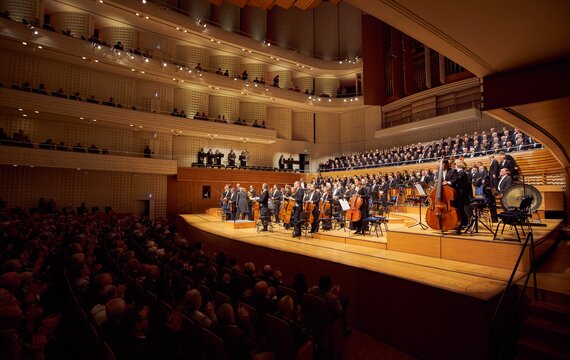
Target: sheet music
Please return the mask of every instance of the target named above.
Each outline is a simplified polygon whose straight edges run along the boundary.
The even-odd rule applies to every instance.
[[[346,211],[350,209],[350,205],[349,205],[348,201],[347,201],[343,199],[339,199],[339,202],[343,211]]]
[[[419,196],[426,196],[426,194],[421,184],[415,184],[415,187],[418,191]]]

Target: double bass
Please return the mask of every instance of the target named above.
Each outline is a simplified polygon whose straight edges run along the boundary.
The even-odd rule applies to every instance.
[[[426,211],[426,221],[429,227],[436,230],[440,230],[443,232],[457,229],[461,223],[461,218],[458,209],[453,206],[452,203],[456,197],[456,191],[450,185],[443,185],[443,163],[444,159],[442,158],[439,166],[438,177],[436,185],[429,195],[430,201],[430,205]]]

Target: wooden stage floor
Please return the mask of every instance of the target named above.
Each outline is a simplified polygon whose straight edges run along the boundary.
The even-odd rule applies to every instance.
[[[254,228],[234,228],[233,222],[223,222],[219,216],[201,214],[180,216],[190,226],[212,234],[237,241],[281,251],[293,253],[380,273],[438,288],[486,301],[491,299],[503,290],[520,251],[520,244],[512,241],[492,241],[492,236],[488,231],[472,235],[443,235],[439,232],[409,226],[417,222],[418,216],[412,213],[391,213],[388,227],[389,231],[378,237],[374,234],[363,236],[341,229],[317,233],[292,239],[290,231],[276,225],[272,232],[259,232]],[[540,243],[561,224],[560,220],[545,220],[548,228],[539,228],[534,230],[535,239]],[[470,258],[477,256],[493,256],[501,257],[501,262],[508,262],[503,266],[498,266],[487,259],[477,262]],[[523,277],[523,271],[518,271],[517,278]],[[490,248],[489,254],[480,249]]]

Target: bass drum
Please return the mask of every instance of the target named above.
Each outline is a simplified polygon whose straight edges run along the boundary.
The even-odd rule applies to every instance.
[[[531,212],[535,212],[539,208],[542,203],[542,196],[538,189],[531,185],[525,184],[516,184],[506,189],[501,198],[502,206],[504,210],[507,210],[515,208],[519,208],[521,202],[524,197],[528,196],[532,196],[533,200],[530,207]]]

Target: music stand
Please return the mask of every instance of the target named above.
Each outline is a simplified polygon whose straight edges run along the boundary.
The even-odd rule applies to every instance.
[[[428,229],[428,226],[423,223],[422,220],[422,201],[423,201],[422,197],[427,197],[427,195],[424,190],[421,184],[416,184],[414,185],[418,192],[419,200],[420,198],[419,205],[419,211],[420,215],[418,223],[417,223],[413,225],[409,226],[409,228],[412,228],[416,226],[420,226],[422,230],[424,230]]]

